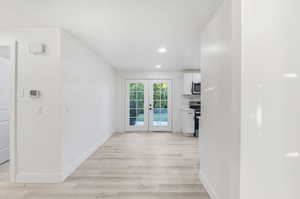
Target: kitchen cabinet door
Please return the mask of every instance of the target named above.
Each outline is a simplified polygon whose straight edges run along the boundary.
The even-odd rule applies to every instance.
[[[192,93],[192,89],[193,77],[193,73],[184,73],[184,87],[183,94],[186,95],[191,95]]]
[[[182,125],[183,129],[183,133],[194,133],[194,111],[192,110],[183,110],[182,113],[182,119],[183,123]]]

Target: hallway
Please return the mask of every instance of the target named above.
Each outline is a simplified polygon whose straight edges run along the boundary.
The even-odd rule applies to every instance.
[[[198,179],[198,140],[192,137],[186,137],[179,134],[161,133],[127,133],[125,134],[115,134],[85,162],[81,166],[74,174],[67,179],[65,183],[59,184],[18,184],[14,185],[10,184],[0,183],[0,198],[7,199],[77,199],[93,199],[97,198],[116,199],[194,199],[209,199],[208,195]]]

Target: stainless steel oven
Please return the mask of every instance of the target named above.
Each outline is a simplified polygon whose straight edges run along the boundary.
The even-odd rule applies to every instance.
[[[193,109],[194,111],[194,137],[198,137],[199,133],[199,121],[201,114],[201,102],[199,101],[190,101],[189,104],[190,109]]]
[[[201,91],[201,83],[194,83],[193,81],[192,86],[192,94],[195,95],[200,95]]]

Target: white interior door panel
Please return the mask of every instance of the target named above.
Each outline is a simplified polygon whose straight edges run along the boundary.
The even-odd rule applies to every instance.
[[[0,164],[8,160],[9,158],[9,114],[8,110],[9,104],[9,60],[4,58],[0,58]]]

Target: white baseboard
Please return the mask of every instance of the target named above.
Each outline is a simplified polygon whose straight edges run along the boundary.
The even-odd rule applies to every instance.
[[[171,131],[172,133],[177,134],[183,134],[182,131]]]
[[[62,182],[61,173],[57,172],[58,173],[21,173],[16,175],[16,183],[58,183]]]
[[[82,163],[88,159],[90,155],[91,155],[101,146],[112,136],[110,135],[104,139],[101,143],[97,143],[97,144],[91,147],[91,148],[81,155],[74,161],[68,166],[65,168],[64,168],[63,172],[61,176],[62,176],[62,181],[63,181],[73,173]]]
[[[200,169],[199,176],[200,180],[202,184],[208,193],[211,199],[219,199],[219,197],[218,197],[216,192],[214,188],[210,183],[208,179],[204,173],[204,171],[203,173]]]
[[[9,157],[9,149],[7,148],[3,148],[5,149],[0,149],[0,164],[4,163],[4,162],[8,161]]]

